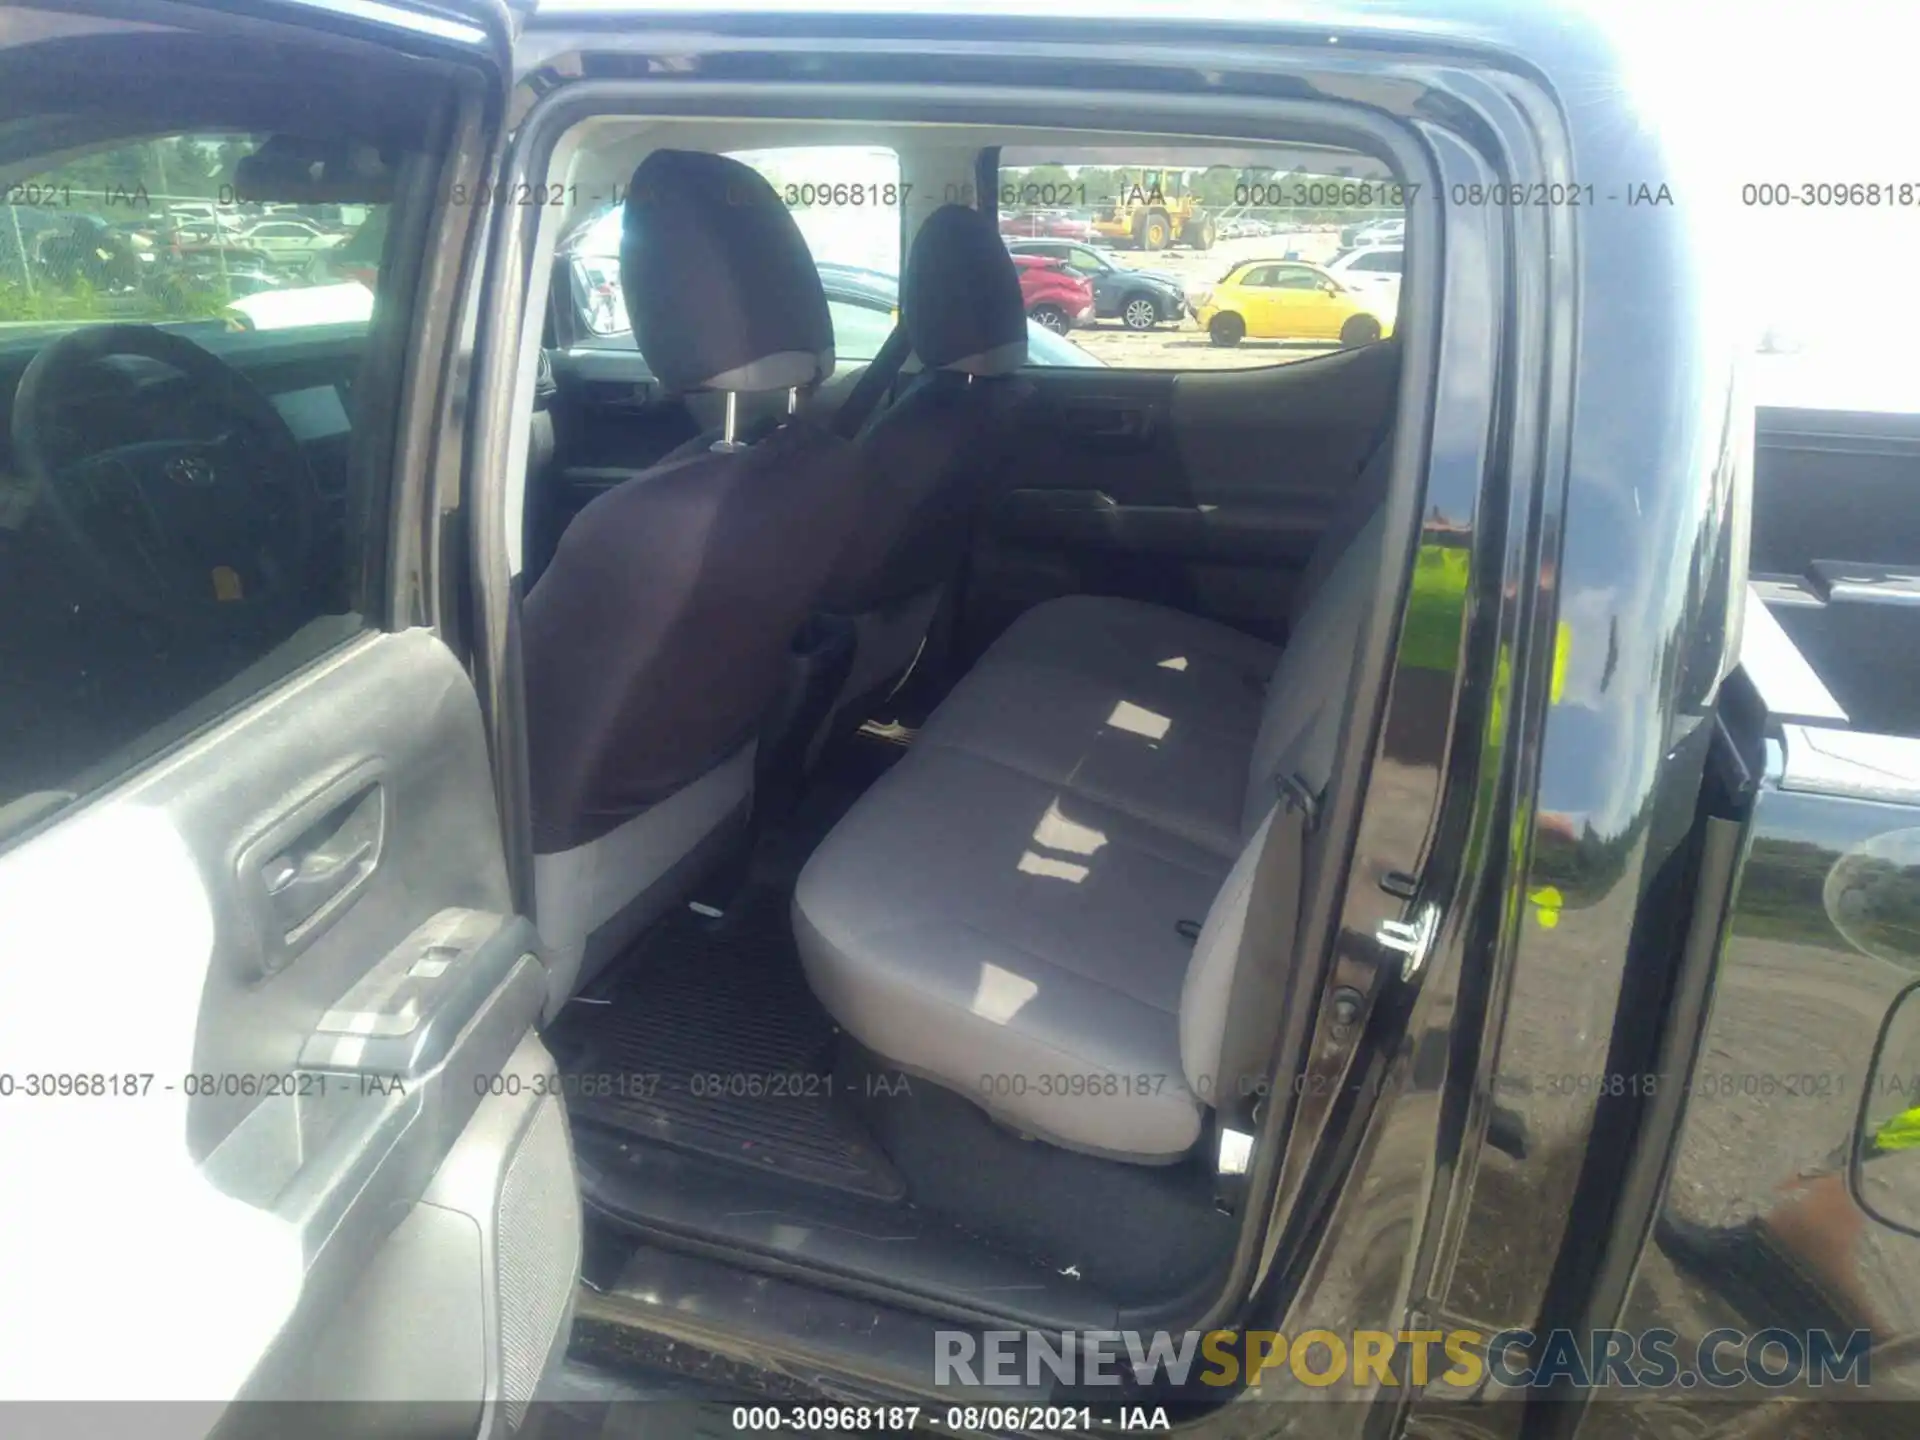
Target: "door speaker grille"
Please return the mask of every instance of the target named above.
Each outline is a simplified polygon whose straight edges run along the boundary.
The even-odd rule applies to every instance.
[[[566,1125],[558,1101],[548,1096],[525,1131],[501,1185],[498,1233],[498,1288],[503,1406],[510,1429],[519,1429],[571,1300],[580,1255],[581,1227],[578,1197]]]

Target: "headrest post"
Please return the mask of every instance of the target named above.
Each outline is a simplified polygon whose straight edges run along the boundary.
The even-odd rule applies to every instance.
[[[790,417],[798,414],[799,406],[799,386],[789,388],[788,396],[787,413]]]
[[[729,453],[745,448],[736,441],[738,400],[737,392],[729,390],[725,393],[724,414],[721,438],[710,446],[711,451],[717,453]]]

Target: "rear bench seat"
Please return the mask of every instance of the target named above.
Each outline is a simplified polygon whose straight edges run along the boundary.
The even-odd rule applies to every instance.
[[[1310,572],[1319,580],[1284,651],[1215,623],[1139,602],[1076,595],[1035,607],[1005,633],[930,718],[911,751],[863,796],[812,855],[797,884],[793,916],[799,950],[813,989],[846,1030],[886,1060],[966,1094],[1013,1127],[1078,1150],[1146,1163],[1171,1163],[1194,1146],[1217,1060],[1254,862],[1282,778],[1298,773],[1317,794],[1328,780],[1361,622],[1379,569],[1380,523],[1377,515],[1330,537]],[[1356,493],[1374,494],[1387,459],[1383,443]]]

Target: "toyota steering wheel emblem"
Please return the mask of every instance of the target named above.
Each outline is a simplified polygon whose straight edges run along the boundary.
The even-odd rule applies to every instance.
[[[164,467],[164,473],[169,480],[182,486],[194,488],[206,488],[212,485],[215,479],[213,468],[207,460],[197,455],[182,455],[169,460]]]

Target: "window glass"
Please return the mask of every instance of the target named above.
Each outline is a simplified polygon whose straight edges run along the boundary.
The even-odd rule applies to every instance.
[[[108,148],[11,183],[0,229],[0,323],[60,325],[113,321],[152,323],[220,322],[240,330],[368,321],[380,258],[376,244],[385,234],[384,204],[314,204],[316,224],[264,219],[259,203],[239,200],[234,173],[264,135],[193,132],[157,136]],[[358,274],[345,276],[330,261],[352,254],[359,260]],[[256,299],[266,293],[320,292],[292,301]],[[181,190],[211,198],[180,198]]]
[[[1279,267],[1273,274],[1273,278],[1268,282],[1276,288],[1299,290],[1313,290],[1322,286],[1326,281],[1326,277],[1316,272],[1297,267]]]
[[[897,324],[902,186],[895,151],[865,146],[795,148],[734,153],[768,179],[792,212],[818,266],[834,326],[836,363],[843,367],[868,363]],[[560,248],[567,261],[577,333],[612,340],[631,336],[619,278],[621,210],[608,206],[573,229]],[[1106,362],[1030,317],[1028,326],[1029,364],[1040,367],[1097,368]],[[1047,262],[1057,276],[1077,258],[1104,270],[1100,254],[1084,247],[1009,238],[1011,250]]]
[[[1024,264],[1039,261],[1051,261],[1077,275],[1090,277],[1103,273],[1108,269],[1097,253],[1082,247],[1008,237],[1006,243],[1010,253]]]
[[[1353,263],[1351,269],[1368,272],[1399,274],[1402,268],[1400,251],[1379,251],[1362,253]]]
[[[1325,280],[1313,272],[1280,278],[1270,266],[1240,271],[1251,262],[1299,260],[1322,265],[1353,245],[1400,237],[1408,196],[1381,162],[1358,153],[1310,146],[1072,149],[1005,146],[994,201],[1001,231],[1016,253],[1038,254],[1048,241],[1068,248],[1067,265],[1089,290],[1086,317],[1066,316],[1064,337],[1108,366],[1165,370],[1243,368],[1301,360],[1390,331],[1397,314],[1398,290],[1342,291],[1308,317],[1274,299],[1244,312],[1214,302],[1222,290],[1315,289]],[[1041,295],[1041,276],[1022,276],[1030,313],[1059,328],[1066,305],[1057,294]],[[1328,303],[1352,313],[1330,317]]]
[[[834,329],[836,364],[864,363],[872,360],[894,328],[895,320],[892,310],[836,297],[829,287],[828,305]]]
[[[58,116],[7,113],[17,143],[45,118],[45,151],[13,162],[0,221],[0,388],[8,418],[0,443],[0,841],[248,698],[365,625],[381,580],[388,447],[355,445],[356,432],[382,433],[397,408],[413,264],[397,264],[386,243],[393,211],[425,214],[439,171],[424,143],[450,93],[436,78],[397,61],[393,73],[364,83],[390,87],[374,137],[355,130],[367,103],[280,75],[270,89],[236,93],[232,112],[259,126],[284,110],[285,130],[145,125],[126,85],[80,73]],[[359,156],[354,187],[326,186],[324,200],[298,198],[316,172],[304,155],[322,150]],[[220,61],[211,54],[194,113],[218,117]],[[154,95],[139,104],[179,108],[178,96]],[[103,137],[75,148],[71,134]]]

